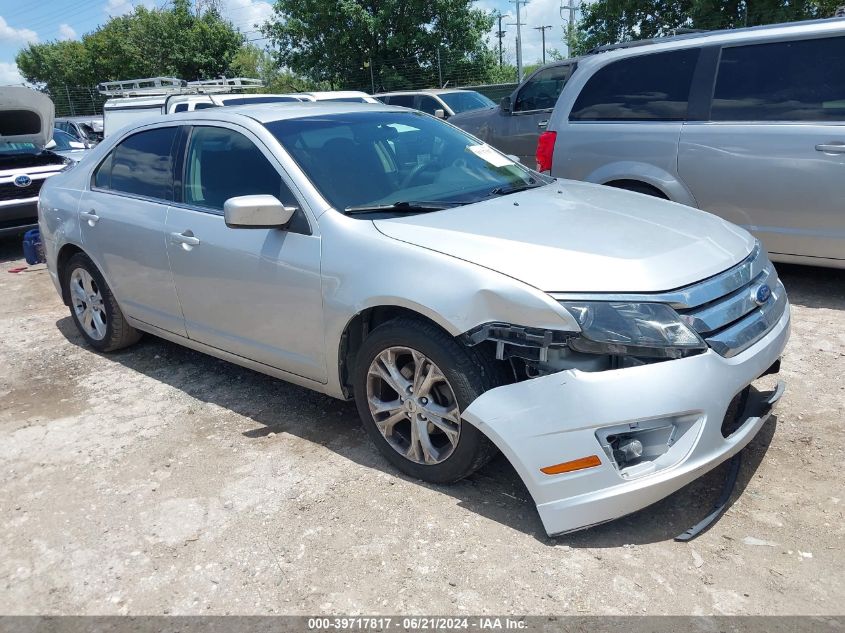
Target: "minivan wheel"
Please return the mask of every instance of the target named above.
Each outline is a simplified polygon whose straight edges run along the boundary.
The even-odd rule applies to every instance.
[[[408,318],[398,318],[377,327],[364,342],[358,354],[353,380],[356,405],[366,430],[385,457],[400,470],[413,477],[434,483],[450,483],[467,476],[485,464],[497,452],[494,446],[476,427],[461,420],[461,412],[482,393],[502,383],[502,377],[492,363],[477,353],[462,346],[433,324]]]
[[[98,269],[88,257],[82,253],[77,253],[69,259],[64,271],[63,277],[70,304],[70,312],[78,330],[90,345],[99,351],[108,352],[123,348],[136,342],[140,337],[140,333],[128,324],[107,284]]]

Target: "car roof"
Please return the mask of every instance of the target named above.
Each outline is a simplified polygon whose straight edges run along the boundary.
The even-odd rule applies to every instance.
[[[224,108],[212,108],[196,111],[163,115],[155,121],[163,122],[187,119],[198,120],[228,121],[237,122],[245,116],[263,124],[275,121],[308,117],[364,112],[412,112],[405,108],[380,104],[348,102],[316,101],[318,102],[291,102],[250,105],[228,106]],[[146,123],[151,121],[147,118]]]
[[[436,95],[466,92],[474,92],[476,91],[465,89],[422,89],[420,90],[404,90],[384,92],[374,94],[375,97],[383,96],[402,95],[425,94]]]
[[[625,56],[629,54],[643,54],[652,51],[715,44],[773,39],[798,35],[814,35],[835,34],[845,32],[845,18],[828,18],[797,22],[773,24],[742,28],[695,32],[644,40],[637,40],[604,46],[595,48],[588,52],[586,58],[606,53],[616,56]]]

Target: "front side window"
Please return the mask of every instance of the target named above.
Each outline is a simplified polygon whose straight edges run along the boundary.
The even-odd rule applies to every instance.
[[[434,115],[436,110],[443,109],[443,106],[435,99],[429,96],[421,95],[418,109],[430,115]]]
[[[715,121],[845,121],[845,36],[724,48],[721,54],[711,110],[711,119]]]
[[[571,66],[567,65],[551,67],[541,70],[531,77],[519,91],[513,106],[513,112],[523,112],[539,110],[553,109],[562,90],[571,73]]]
[[[172,126],[143,131],[132,135],[119,143],[97,169],[94,176],[94,187],[163,200],[173,200],[173,170],[172,147],[178,131],[178,127]]]
[[[415,111],[362,112],[284,119],[265,124],[329,203],[339,211],[349,211],[351,207],[424,202],[453,206],[477,201],[546,182],[544,179],[448,124]]]
[[[185,161],[184,194],[184,203],[221,211],[226,200],[236,196],[267,194],[272,195],[285,204],[296,206],[296,202],[291,192],[283,182],[279,173],[254,143],[241,133],[225,128],[198,126],[193,129],[188,144]]]
[[[572,108],[570,121],[621,121],[632,120],[681,121],[686,119],[689,95],[693,75],[699,56],[699,49],[687,49],[626,58],[609,64],[596,72],[585,85]]]

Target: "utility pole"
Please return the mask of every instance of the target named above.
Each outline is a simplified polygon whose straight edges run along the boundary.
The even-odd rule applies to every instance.
[[[553,28],[552,25],[545,25],[543,26],[534,27],[534,30],[538,30],[541,32],[542,44],[542,64],[545,65],[546,61],[545,30]]]
[[[572,53],[570,43],[572,35],[574,31],[575,23],[575,18],[576,12],[580,10],[581,0],[565,0],[566,4],[564,4],[564,0],[561,0],[560,14],[562,19],[566,20],[568,24],[566,32],[567,57],[571,57]]]
[[[515,25],[517,26],[516,45],[517,71],[517,79],[521,84],[523,77],[523,69],[521,29],[522,24],[521,17],[521,6],[527,4],[529,0],[510,0],[508,1],[516,6],[516,21]]]
[[[503,43],[502,41],[506,33],[502,28],[502,22],[503,18],[508,17],[508,14],[503,14],[499,11],[495,11],[492,15],[494,19],[498,20],[498,31],[496,32],[496,36],[499,41],[498,45],[499,51],[499,66],[502,67],[503,65]]]

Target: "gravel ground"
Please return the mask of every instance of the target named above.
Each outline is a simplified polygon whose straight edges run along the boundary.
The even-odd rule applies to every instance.
[[[845,596],[842,475],[845,405],[845,271],[781,266],[793,305],[793,335],[783,359],[782,377],[789,386],[775,416],[748,448],[730,509],[713,528],[689,545],[671,539],[704,516],[719,493],[724,466],[647,510],[590,530],[555,539],[546,538],[530,498],[512,468],[501,456],[470,479],[450,487],[429,486],[400,475],[381,458],[362,431],[352,406],[147,336],[132,349],[104,357],[84,346],[42,265],[14,275],[6,271],[21,265],[18,241],[0,241],[0,555],[0,614],[34,614],[413,613],[424,614],[841,614]]]

